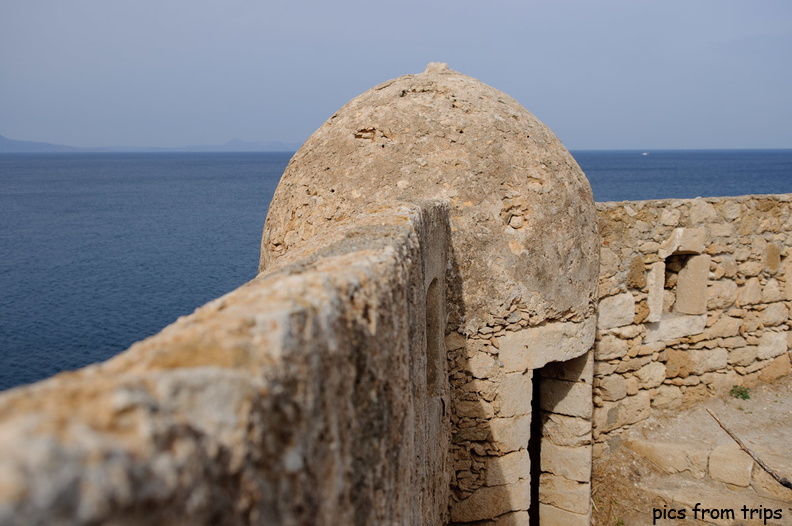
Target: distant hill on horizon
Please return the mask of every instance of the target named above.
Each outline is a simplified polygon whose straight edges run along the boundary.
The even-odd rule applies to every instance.
[[[87,152],[295,152],[301,144],[276,141],[245,141],[237,139],[233,139],[222,145],[198,145],[179,147],[75,147],[42,142],[13,140],[0,134],[0,153]]]

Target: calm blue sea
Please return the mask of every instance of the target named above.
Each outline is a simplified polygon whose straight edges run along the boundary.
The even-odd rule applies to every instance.
[[[291,154],[281,153],[144,153],[126,154],[75,153],[69,154],[0,154],[0,389],[5,389],[108,358],[206,302],[232,290],[256,275],[260,236],[269,201]],[[580,151],[572,152],[588,176],[598,201],[772,193],[792,193],[792,150],[744,151],[648,151]]]

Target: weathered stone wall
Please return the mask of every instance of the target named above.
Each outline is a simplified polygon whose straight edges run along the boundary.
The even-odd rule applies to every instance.
[[[448,230],[447,208],[427,202],[422,207],[400,206],[362,215],[328,229],[312,254],[210,303],[107,362],[0,395],[0,525],[65,524],[442,524],[447,510],[449,430],[445,363],[443,351],[435,342],[443,338],[426,320],[443,319],[443,299],[431,285],[443,279]]]
[[[792,240],[792,195],[776,195],[609,203],[597,204],[602,238],[597,341],[594,358],[594,435],[597,453],[609,447],[607,441],[632,424],[646,419],[653,410],[674,410],[706,398],[729,393],[733,386],[750,387],[790,373],[789,341],[792,335],[789,309],[792,305],[792,258],[788,258]]]
[[[527,524],[534,512],[546,523],[587,525],[590,515],[592,347],[595,336],[599,238],[592,191],[576,162],[551,131],[509,96],[436,63],[421,74],[404,76],[373,88],[338,110],[292,158],[273,199],[263,234],[260,276],[103,364],[0,395],[0,524],[445,524]]]
[[[565,519],[569,525],[588,523],[591,485],[583,474],[591,465],[591,367],[559,372],[545,382],[537,404],[532,404],[535,372],[551,362],[569,361],[588,353],[594,342],[599,240],[592,191],[579,166],[551,131],[509,96],[440,64],[430,64],[425,72],[388,81],[355,98],[333,115],[305,144],[290,162],[275,195],[262,240],[261,270],[275,269],[311,247],[328,226],[356,212],[394,202],[436,199],[448,203],[451,234],[445,281],[448,317],[443,323],[450,370],[450,405],[452,432],[450,518],[455,524],[489,520],[502,524],[527,524],[533,487],[540,486],[541,514]],[[542,442],[540,468],[532,481],[529,450],[532,423],[539,418],[552,419],[554,431]],[[574,473],[560,466],[582,462]]]

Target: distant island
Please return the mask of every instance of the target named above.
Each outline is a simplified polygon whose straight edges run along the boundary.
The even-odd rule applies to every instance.
[[[82,152],[295,152],[301,144],[276,141],[245,141],[237,139],[233,139],[221,145],[199,145],[179,147],[97,147],[89,148],[68,146],[42,142],[14,140],[0,135],[0,153],[44,153],[49,152],[53,153]]]

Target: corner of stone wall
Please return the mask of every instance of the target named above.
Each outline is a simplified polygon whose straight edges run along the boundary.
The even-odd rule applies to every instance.
[[[447,206],[437,203],[384,207],[327,229],[323,240],[273,274],[263,275],[201,308],[107,362],[0,394],[0,524],[383,524],[439,524],[446,521],[449,440],[448,399],[445,376],[443,288],[431,285],[443,281],[448,233]]]

